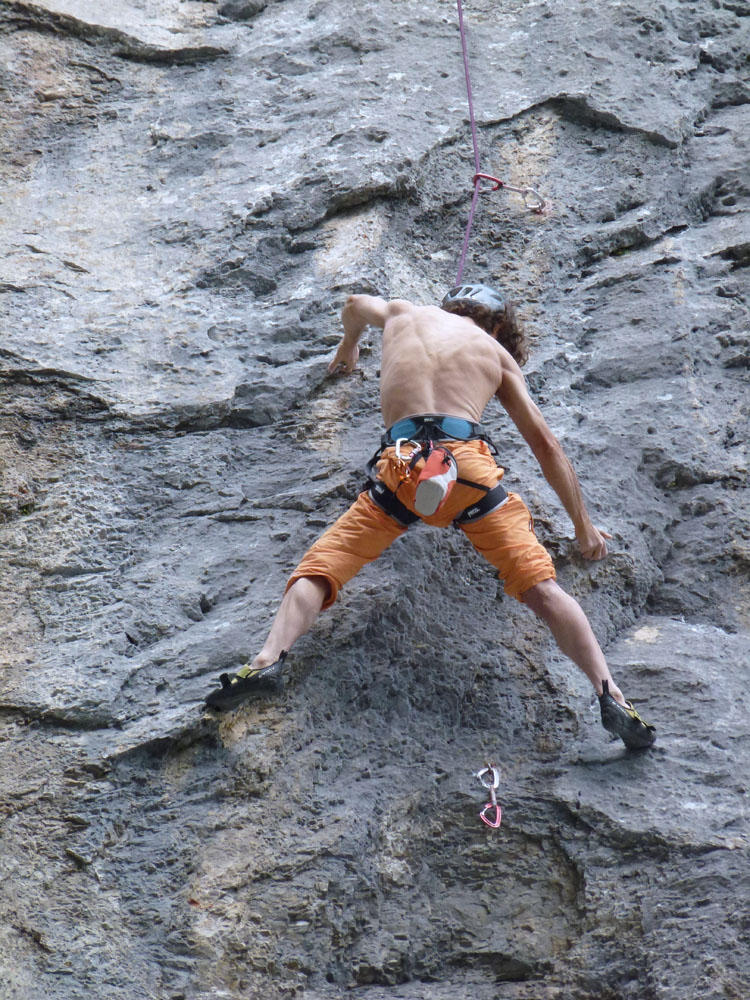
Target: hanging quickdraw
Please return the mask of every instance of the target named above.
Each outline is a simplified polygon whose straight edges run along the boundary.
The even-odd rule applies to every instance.
[[[498,766],[490,763],[474,775],[476,776],[484,787],[489,790],[491,801],[485,804],[479,815],[481,820],[489,827],[496,829],[500,827],[502,815],[501,807],[497,801],[496,791],[500,783],[500,770]]]
[[[476,184],[478,180],[485,180],[493,182],[492,192],[503,189],[517,193],[522,195],[525,206],[535,213],[540,214],[543,210],[546,204],[545,200],[542,196],[535,188],[528,186],[523,188],[515,187],[500,179],[491,175],[483,173],[477,173],[473,179],[473,183]]]

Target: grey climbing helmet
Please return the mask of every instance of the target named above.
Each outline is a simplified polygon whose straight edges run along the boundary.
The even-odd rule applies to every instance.
[[[504,296],[498,291],[484,284],[464,284],[455,287],[446,294],[441,303],[441,308],[451,312],[454,305],[459,306],[474,307],[479,306],[487,308],[492,312],[500,311],[505,309],[506,303]]]

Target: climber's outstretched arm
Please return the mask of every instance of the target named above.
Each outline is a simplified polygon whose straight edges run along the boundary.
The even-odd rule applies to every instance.
[[[330,374],[341,368],[346,375],[353,370],[359,357],[358,343],[362,333],[367,326],[376,326],[382,329],[390,317],[405,306],[411,305],[400,300],[388,301],[379,297],[367,295],[353,295],[348,298],[341,315],[344,332],[344,336],[335,356],[328,368]]]
[[[511,357],[503,360],[503,376],[501,386],[496,395],[521,433],[538,461],[544,477],[556,492],[572,521],[580,550],[586,559],[600,560],[607,555],[606,539],[611,538],[610,534],[594,526],[586,508],[577,476],[561,445],[547,424],[541,412],[529,395],[522,374]]]

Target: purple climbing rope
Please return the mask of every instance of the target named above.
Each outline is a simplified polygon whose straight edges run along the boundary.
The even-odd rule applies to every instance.
[[[463,9],[461,0],[457,0],[459,24],[465,75],[473,147],[475,175],[480,174],[480,162],[476,124],[474,110],[472,90],[469,66],[467,42],[463,14]]]
[[[474,160],[474,190],[459,263],[456,285],[461,283],[477,203],[481,185],[479,150],[470,74],[466,33],[464,22],[462,0],[457,0],[459,26],[470,120]]]
[[[541,213],[545,204],[544,198],[533,189],[529,187],[522,189],[510,186],[501,180],[480,171],[480,159],[469,64],[466,31],[464,23],[462,0],[457,0],[458,17],[470,120],[474,162],[473,194],[459,264],[456,285],[461,284],[477,203],[481,188],[482,178],[494,182],[493,191],[502,188],[523,194],[525,204],[535,212]]]

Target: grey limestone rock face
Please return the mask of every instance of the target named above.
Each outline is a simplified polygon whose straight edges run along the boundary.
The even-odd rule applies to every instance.
[[[198,1000],[272,998],[391,1000],[742,1000],[750,995],[747,946],[750,621],[750,509],[748,504],[750,111],[747,65],[749,9],[743,2],[599,4],[478,0],[465,5],[483,169],[515,186],[540,189],[549,207],[535,216],[513,192],[482,193],[465,277],[504,286],[531,332],[528,386],[577,469],[593,519],[614,536],[607,560],[585,564],[557,499],[501,408],[489,406],[484,421],[501,450],[507,485],[525,497],[563,584],[585,607],[618,681],[660,735],[652,752],[634,755],[607,741],[587,684],[525,607],[512,601],[459,533],[414,528],[363,571],[292,652],[284,694],[216,719],[202,708],[206,692],[259,648],[298,557],[355,496],[380,434],[377,333],[367,334],[358,370],[348,379],[327,377],[346,294],[363,291],[433,303],[453,284],[471,196],[473,167],[455,6],[446,2],[341,3],[337,0],[116,0],[6,0],[0,4],[0,241],[0,418],[0,1000]],[[500,764],[503,826],[491,832],[477,818],[486,795],[473,774],[490,759]]]
[[[227,0],[219,4],[219,13],[224,16],[232,20],[243,21],[250,19],[266,8],[268,4],[267,0]]]

